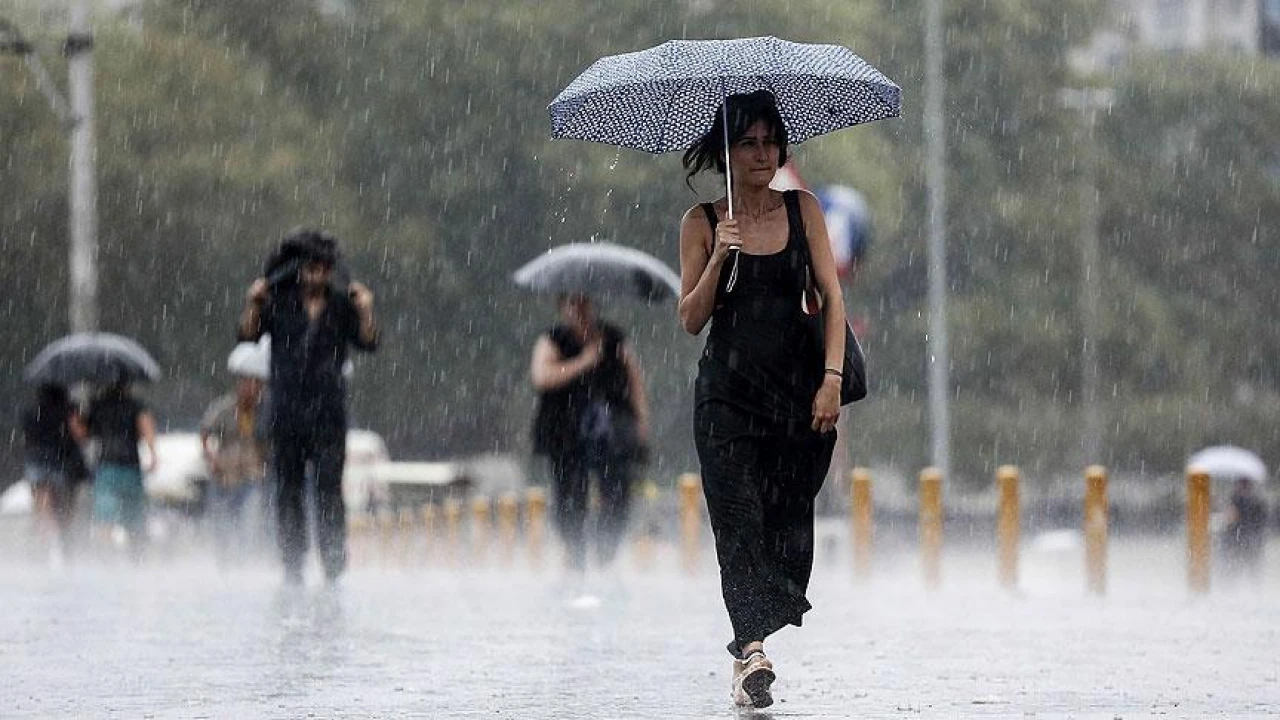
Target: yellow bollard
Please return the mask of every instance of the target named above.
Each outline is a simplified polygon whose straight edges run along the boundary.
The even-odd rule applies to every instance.
[[[423,551],[422,556],[425,562],[430,562],[434,554],[437,528],[436,526],[437,508],[431,501],[423,504],[420,510],[421,521],[423,526]]]
[[[383,510],[377,514],[377,521],[379,533],[378,538],[378,565],[384,567],[389,565],[391,561],[395,539],[396,523],[396,514],[389,510]]]
[[[1109,504],[1107,494],[1108,477],[1106,468],[1094,465],[1086,469],[1086,492],[1084,512],[1084,522],[1087,588],[1090,593],[1097,595],[1105,595],[1107,583]]]
[[[509,567],[512,563],[514,558],[518,527],[518,496],[513,492],[504,493],[499,499],[497,504],[498,526],[498,534],[500,561],[504,567]]]
[[[540,488],[530,488],[527,493],[526,502],[526,540],[528,547],[530,565],[535,568],[539,568],[542,563],[545,534],[545,523],[547,499],[545,491]]]
[[[462,510],[460,501],[454,498],[449,498],[444,501],[443,510],[445,525],[445,556],[449,564],[455,564],[460,558],[460,523]]]
[[[1014,466],[1003,466],[997,469],[997,479],[999,494],[999,502],[997,518],[997,535],[999,562],[999,577],[1002,587],[1009,589],[1016,589],[1018,584],[1018,567],[1019,559],[1018,548],[1020,536],[1020,476],[1018,468]]]
[[[855,468],[851,473],[851,499],[852,539],[853,561],[855,577],[862,579],[870,578],[871,572],[873,533],[873,513],[871,475],[867,468]]]
[[[369,515],[364,512],[356,512],[348,516],[348,526],[351,566],[356,567],[369,565],[367,556],[368,546]]]
[[[491,500],[486,496],[481,495],[473,498],[471,505],[472,518],[471,535],[472,550],[471,558],[474,564],[482,564],[487,556],[490,539],[491,511]]]
[[[1209,474],[1197,468],[1190,468],[1187,473],[1187,505],[1186,512],[1187,534],[1187,573],[1189,589],[1196,594],[1206,594],[1210,587],[1210,531],[1209,524],[1210,516],[1211,486]]]
[[[410,508],[401,508],[398,514],[398,535],[396,545],[396,560],[398,564],[403,565],[409,564],[414,535],[413,530],[417,514]]]
[[[700,479],[697,474],[687,473],[679,477],[679,489],[682,567],[687,574],[693,574],[697,571],[699,536],[701,522],[699,498],[700,492]]]
[[[659,495],[659,490],[656,484],[651,480],[645,480],[641,486],[641,496],[643,503],[643,508],[640,514],[641,528],[636,537],[634,548],[636,568],[642,571],[653,570],[655,554],[654,520],[656,516],[655,505]]]
[[[931,589],[936,589],[940,584],[941,551],[943,538],[942,473],[935,468],[929,467],[921,472],[919,483],[920,504],[919,513],[919,536],[923,573],[926,586]]]

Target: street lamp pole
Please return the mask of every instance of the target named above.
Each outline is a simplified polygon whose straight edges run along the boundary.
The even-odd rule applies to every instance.
[[[931,463],[946,479],[950,479],[950,415],[949,358],[947,316],[946,218],[947,214],[944,100],[944,61],[942,0],[925,0],[925,72],[924,117],[925,166],[928,214],[928,301],[929,309],[927,346],[928,358],[928,389],[931,447]]]
[[[70,248],[69,252],[70,282],[69,312],[71,332],[94,332],[98,330],[98,279],[97,198],[94,156],[95,152],[93,34],[88,0],[78,0],[71,4],[69,30],[63,50],[68,62],[68,90],[72,123],[70,143]]]
[[[1065,89],[1060,92],[1063,105],[1081,113],[1082,123],[1076,144],[1076,154],[1079,164],[1078,198],[1080,217],[1079,237],[1081,272],[1079,304],[1081,332],[1081,423],[1080,448],[1082,465],[1103,464],[1102,452],[1103,422],[1100,397],[1101,379],[1098,346],[1100,336],[1101,276],[1101,256],[1099,230],[1100,216],[1100,202],[1097,184],[1097,151],[1095,134],[1097,113],[1111,107],[1115,94],[1108,88],[1086,89]]]
[[[68,63],[68,98],[64,99],[31,43],[7,20],[0,18],[0,53],[21,56],[33,78],[37,88],[46,98],[60,123],[68,131],[70,143],[69,174],[69,323],[71,332],[95,332],[98,328],[98,255],[95,162],[93,37],[88,0],[77,0],[70,5],[69,28],[63,51]]]

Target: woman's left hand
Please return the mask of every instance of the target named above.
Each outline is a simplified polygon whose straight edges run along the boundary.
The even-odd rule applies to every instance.
[[[827,374],[816,394],[813,403],[813,420],[811,426],[813,430],[823,433],[834,431],[839,417],[840,403],[840,378],[835,375]]]

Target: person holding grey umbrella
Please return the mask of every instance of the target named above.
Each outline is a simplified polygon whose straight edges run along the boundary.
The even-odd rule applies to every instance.
[[[682,328],[695,335],[711,324],[695,387],[695,440],[721,572],[722,592],[735,637],[728,647],[735,658],[732,692],[735,704],[762,707],[772,704],[773,665],[764,653],[764,639],[786,625],[799,625],[810,605],[805,595],[813,563],[815,499],[829,469],[840,407],[845,317],[840,288],[819,202],[812,195],[799,191],[775,192],[768,185],[787,155],[787,133],[770,92],[760,91],[728,98],[727,128],[718,121],[683,157],[690,177],[705,169],[732,170],[734,199],[696,205],[685,214],[681,228],[682,295],[678,312]],[[819,332],[814,332],[818,314],[823,317]],[[820,292],[822,309],[812,293]]]
[[[640,367],[622,331],[598,318],[591,300],[583,293],[562,293],[557,301],[561,322],[537,338],[530,368],[531,381],[539,396],[533,431],[534,453],[548,457],[552,472],[555,522],[566,547],[566,562],[571,573],[580,574],[587,568],[586,528],[590,475],[598,475],[601,506],[597,526],[597,551],[600,564],[607,567],[614,559],[628,521],[633,467],[646,451],[649,440],[649,409]]]
[[[371,353],[380,340],[373,312],[373,294],[363,283],[340,283],[345,276],[336,239],[326,232],[304,228],[291,231],[268,261],[264,274],[249,287],[237,334],[242,342],[258,340],[265,332],[270,334],[271,439],[276,487],[277,534],[288,584],[303,582],[303,562],[308,546],[304,501],[307,466],[311,465],[314,475],[318,550],[327,581],[334,582],[343,574],[347,564],[345,513],[341,490],[347,426],[346,384],[342,371],[350,347]]]
[[[146,499],[143,477],[157,466],[155,418],[144,402],[134,395],[129,381],[121,378],[107,385],[91,402],[85,417],[86,434],[99,445],[94,484],[94,519],[99,531],[110,532],[112,540],[127,546],[132,558],[140,558],[145,541]],[[144,443],[149,451],[149,463],[143,468],[139,451],[139,443]]]
[[[79,411],[65,387],[55,383],[41,383],[37,388],[35,402],[25,408],[22,413],[25,477],[30,486],[38,519],[47,530],[51,541],[50,554],[55,564],[64,559],[69,548],[70,530],[78,486],[87,479],[88,473],[79,443],[85,439],[85,432]]]
[[[725,175],[725,199],[691,209],[682,221],[680,322],[693,335],[712,323],[696,386],[695,433],[721,569],[724,598],[736,634],[728,649],[736,657],[732,696],[735,704],[762,707],[772,704],[773,667],[763,652],[763,639],[786,624],[798,624],[809,605],[804,596],[812,563],[813,499],[830,462],[838,407],[866,396],[865,367],[857,341],[845,323],[838,282],[820,208],[809,193],[771,191],[768,185],[785,159],[787,146],[833,131],[901,115],[901,88],[847,48],[760,37],[722,40],[673,40],[645,50],[601,57],[577,77],[548,105],[553,137],[608,143],[652,153],[683,151],[690,176],[711,167]]]

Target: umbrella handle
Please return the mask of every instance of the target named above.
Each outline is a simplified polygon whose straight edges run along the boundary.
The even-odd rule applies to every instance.
[[[733,219],[734,213],[732,182],[732,172],[730,162],[730,148],[727,111],[728,99],[727,94],[722,102],[723,136],[726,184],[727,214],[727,219]],[[733,258],[729,279],[726,286],[726,292],[731,292],[737,284],[740,250],[734,248],[732,252]]]
[[[730,162],[730,143],[729,138],[727,105],[729,104],[727,95],[722,102],[723,135],[724,145],[725,174],[726,178],[727,214],[728,219],[733,219],[734,213],[734,209],[732,185],[732,174]]]

